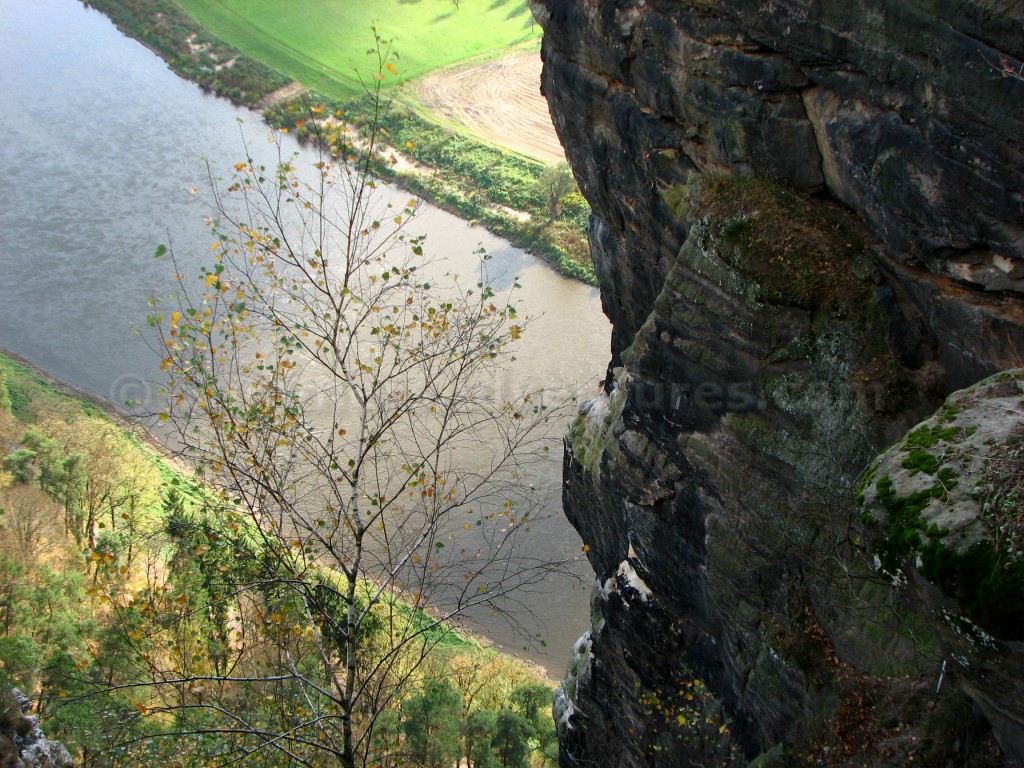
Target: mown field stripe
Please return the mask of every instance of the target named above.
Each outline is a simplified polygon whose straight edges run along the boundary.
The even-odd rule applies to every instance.
[[[363,90],[357,79],[345,75],[277,39],[269,36],[244,17],[221,3],[208,0],[178,0],[182,7],[198,24],[235,47],[242,53],[264,63],[279,72],[329,97],[343,99],[362,94]]]
[[[369,76],[376,71],[376,59],[365,55],[374,43],[371,27],[374,23],[383,38],[396,38],[397,65],[402,79],[409,79],[461,62],[504,55],[540,39],[523,0],[507,0],[479,8],[455,7],[451,0],[379,0],[375,3],[341,0],[352,5],[337,6],[337,0],[312,0],[300,6],[276,0],[246,2],[244,13],[236,0],[177,0],[181,8],[203,27],[247,55],[330,97],[346,97],[363,93],[357,70]]]

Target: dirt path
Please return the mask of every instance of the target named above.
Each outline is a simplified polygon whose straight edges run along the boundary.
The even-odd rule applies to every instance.
[[[307,88],[297,81],[294,81],[279,89],[264,95],[257,105],[257,109],[263,110],[282,102],[298,97],[307,91]]]
[[[539,52],[510,58],[427,76],[416,85],[415,96],[422,105],[490,142],[513,150],[547,163],[556,163],[565,159],[553,127],[547,105],[539,90],[541,63]]]

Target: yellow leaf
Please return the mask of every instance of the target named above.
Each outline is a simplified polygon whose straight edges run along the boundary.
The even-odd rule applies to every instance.
[[[415,147],[415,145],[413,141],[407,141],[405,145],[406,149],[410,150],[411,152]]]
[[[393,64],[389,62],[386,65],[387,70],[393,75],[397,75],[397,70]]]

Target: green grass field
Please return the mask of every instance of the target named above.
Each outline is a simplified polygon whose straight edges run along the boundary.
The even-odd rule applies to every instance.
[[[389,76],[385,84],[416,78],[430,71],[467,60],[489,58],[538,43],[541,33],[523,0],[461,0],[457,8],[453,0],[178,0],[183,9],[205,28],[245,54],[330,97],[342,98],[363,93],[359,77],[368,81],[377,70],[376,57],[366,55],[374,45],[372,25],[383,39],[392,40],[398,77]]]

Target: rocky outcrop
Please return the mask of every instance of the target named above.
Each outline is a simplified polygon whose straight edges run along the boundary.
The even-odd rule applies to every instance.
[[[997,375],[950,396],[937,414],[914,428],[870,466],[863,477],[858,498],[877,570],[892,584],[912,592],[914,601],[928,608],[945,657],[954,667],[965,689],[990,722],[1000,744],[1017,762],[1024,753],[1024,371],[1018,369]]]
[[[1024,751],[1011,735],[1021,716],[1020,640],[1002,625],[989,632],[999,650],[977,646],[965,667],[949,615],[977,623],[970,600],[926,568],[875,568],[888,518],[857,508],[858,479],[879,453],[940,406],[948,393],[1022,362],[1024,268],[1024,83],[998,74],[1024,58],[1024,19],[1017,5],[1006,2],[847,4],[786,0],[720,3],[630,0],[535,0],[534,12],[545,28],[543,88],[568,157],[593,211],[590,240],[606,312],[613,322],[613,355],[603,395],[583,407],[566,439],[565,511],[586,542],[596,575],[594,627],[577,647],[557,708],[564,765],[692,765],[708,763],[831,764],[1024,765]]]
[[[31,702],[18,689],[9,689],[0,699],[0,765],[4,768],[72,768],[73,761],[67,749],[59,742],[47,739],[40,729],[37,717],[28,714],[31,709]]]
[[[784,1],[715,3],[626,0],[537,1],[534,12],[546,28],[544,87],[556,125],[584,191],[598,215],[592,240],[603,272],[606,305],[615,327],[617,350],[623,350],[641,324],[687,228],[682,221],[670,226],[655,200],[659,189],[680,184],[691,170],[765,175],[807,192],[827,192],[859,213],[884,243],[887,259],[904,267],[902,281],[915,283],[920,305],[935,309],[938,336],[957,321],[940,299],[946,284],[931,275],[949,276],[970,285],[1019,292],[1024,246],[1024,115],[1020,81],[995,73],[999,61],[1017,69],[1024,57],[1024,26],[1017,4],[1003,0],[929,4],[903,2],[873,9],[859,4]],[[978,378],[994,360],[1006,364],[996,348],[973,354],[968,347],[948,351],[950,365],[964,355],[962,379]]]

